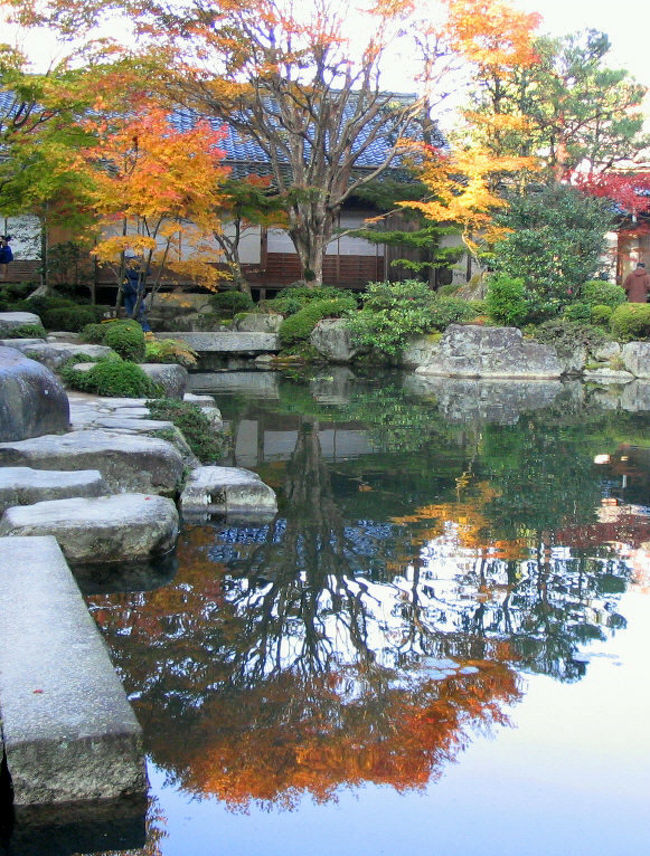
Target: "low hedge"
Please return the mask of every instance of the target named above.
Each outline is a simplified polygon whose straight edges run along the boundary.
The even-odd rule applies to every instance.
[[[346,294],[338,288],[331,286],[310,286],[303,283],[299,283],[281,290],[274,299],[268,302],[266,308],[286,316],[294,315],[311,304],[325,300],[335,300],[343,296],[351,297],[356,305],[356,301],[351,294]]]

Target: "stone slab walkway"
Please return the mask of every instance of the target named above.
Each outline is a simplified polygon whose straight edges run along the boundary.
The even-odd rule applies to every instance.
[[[62,553],[53,537],[13,537],[0,538],[0,692],[3,742],[17,806],[114,797],[144,792],[147,784],[140,729],[95,624],[88,611]]]

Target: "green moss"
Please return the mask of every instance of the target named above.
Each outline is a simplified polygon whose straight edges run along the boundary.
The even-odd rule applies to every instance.
[[[2,338],[14,339],[23,338],[40,338],[45,339],[47,334],[43,326],[39,324],[25,324],[6,331],[2,334]]]
[[[160,388],[144,372],[139,366],[132,362],[113,357],[100,360],[90,369],[86,371],[76,370],[72,361],[62,368],[60,373],[65,384],[71,388],[93,393],[101,396],[120,397],[153,397],[160,394]]]
[[[298,312],[284,319],[279,330],[280,344],[286,349],[308,340],[311,333],[318,322],[327,317],[340,317],[356,308],[356,302],[352,296],[340,295],[333,299],[314,301],[310,303]]]
[[[195,403],[166,398],[160,398],[147,402],[152,418],[170,421],[181,431],[192,451],[203,464],[210,464],[223,460],[227,451],[227,438],[222,432],[216,433],[210,422],[199,406]]]

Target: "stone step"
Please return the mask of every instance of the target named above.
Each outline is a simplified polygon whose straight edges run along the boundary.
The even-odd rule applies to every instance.
[[[2,467],[0,471],[0,513],[10,506],[30,505],[37,502],[74,497],[100,496],[108,491],[99,470],[83,470],[74,472],[62,471],[38,470],[27,467]]]
[[[66,558],[72,564],[87,564],[147,561],[163,556],[174,548],[179,530],[178,514],[174,501],[157,495],[137,494],[118,494],[118,495],[87,498],[73,498],[40,502],[27,506],[15,506],[7,509],[0,520],[0,536],[36,536],[51,535],[57,539]]]
[[[110,492],[132,492],[155,493],[174,496],[181,482],[184,468],[182,456],[171,443],[159,438],[97,429],[76,431],[60,435],[47,435],[17,442],[0,443],[0,466],[29,466],[39,469],[52,469],[73,470],[99,468]]]
[[[277,500],[274,491],[254,472],[241,468],[234,467],[204,466],[196,469],[190,473],[180,499],[180,508],[183,515],[190,515],[220,513],[227,515],[272,516],[277,512]]]
[[[109,658],[106,647],[88,611],[62,553],[53,537],[0,537],[0,705],[4,746],[16,806],[114,798],[121,795],[142,793],[147,788],[141,730]]]
[[[176,332],[172,333],[157,333],[157,339],[176,339],[184,342],[199,354],[205,353],[240,354],[253,355],[271,352],[276,352],[280,350],[279,337],[274,333],[250,332]]]

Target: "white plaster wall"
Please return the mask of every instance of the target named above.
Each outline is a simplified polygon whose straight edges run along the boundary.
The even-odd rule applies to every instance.
[[[39,258],[41,237],[41,227],[39,219],[32,215],[23,215],[15,217],[0,218],[0,234],[13,236],[10,243],[15,259],[34,260]]]

